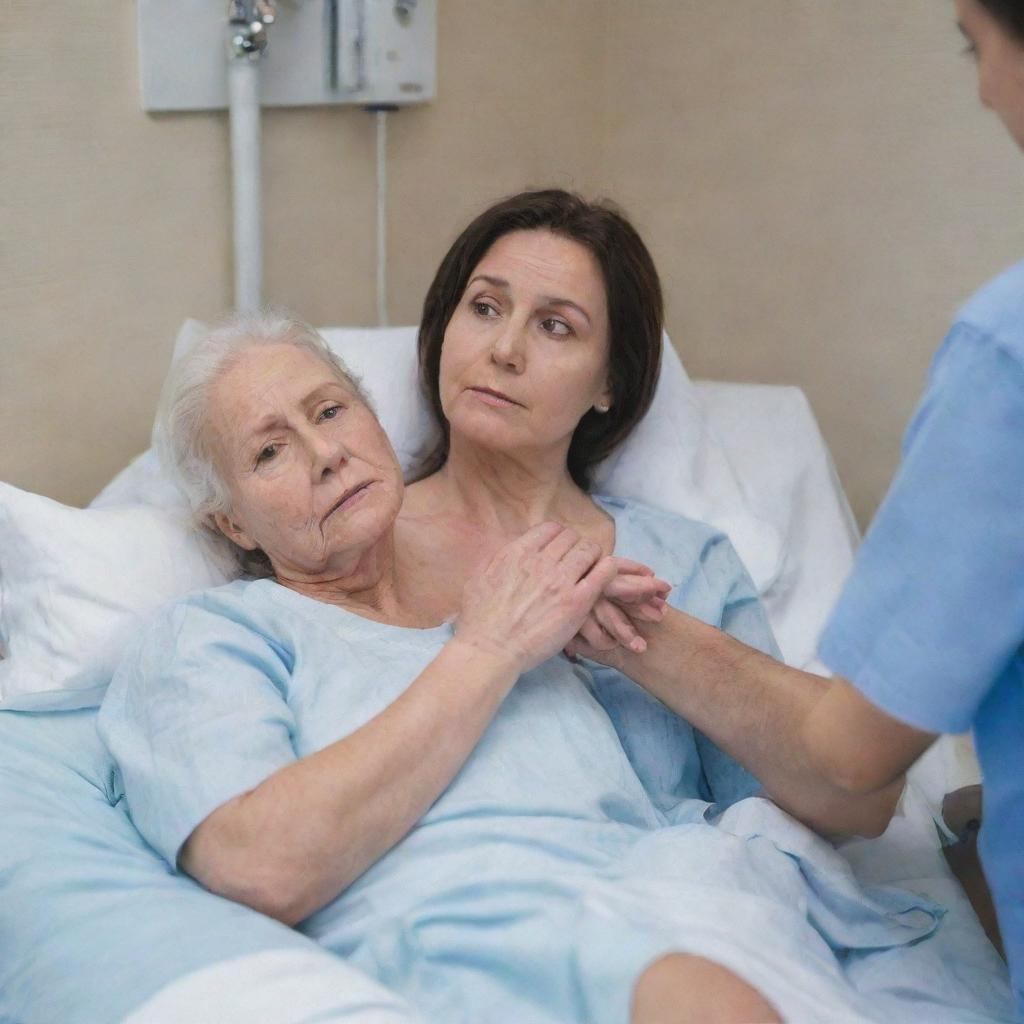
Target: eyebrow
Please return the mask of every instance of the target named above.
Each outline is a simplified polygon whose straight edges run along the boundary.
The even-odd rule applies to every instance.
[[[255,428],[246,435],[245,444],[247,446],[259,436],[280,425],[283,425],[283,421],[275,414],[269,414],[261,419]]]
[[[245,446],[250,445],[263,434],[279,426],[287,426],[286,422],[275,413],[271,413],[261,419],[253,430],[246,435]],[[334,387],[344,390],[344,385],[339,381],[330,381],[315,388],[300,401],[301,406],[306,409],[314,405],[327,393]]]
[[[592,322],[590,316],[585,309],[575,302],[569,299],[552,296],[541,296],[542,305],[556,307],[567,307],[576,311],[585,319],[589,326]],[[470,286],[478,281],[486,282],[494,287],[509,290],[511,284],[505,279],[484,275],[476,275],[467,286],[467,291]]]

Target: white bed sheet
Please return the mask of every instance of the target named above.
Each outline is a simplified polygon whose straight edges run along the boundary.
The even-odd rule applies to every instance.
[[[193,973],[167,986],[126,1017],[123,1024],[308,1024],[427,1024],[374,981],[357,974],[328,952],[271,951],[225,961]]]

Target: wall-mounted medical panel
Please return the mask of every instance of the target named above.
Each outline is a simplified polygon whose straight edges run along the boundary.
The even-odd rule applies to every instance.
[[[261,58],[260,103],[269,106],[297,106],[331,104],[410,104],[432,100],[436,87],[436,0],[277,0],[273,21],[265,27],[266,48]],[[153,111],[224,109],[228,104],[227,69],[232,30],[227,0],[138,0],[138,25],[143,109]]]

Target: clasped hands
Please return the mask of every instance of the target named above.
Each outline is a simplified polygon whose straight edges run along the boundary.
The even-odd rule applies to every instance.
[[[582,654],[592,658],[621,648],[641,655],[647,646],[637,624],[661,622],[671,584],[656,577],[652,569],[636,561],[604,554],[599,544],[560,524],[549,522],[534,527],[499,550],[488,564],[477,570],[464,585],[462,609],[456,621],[456,635],[474,646],[511,657],[517,671],[526,671],[562,650],[570,657]]]

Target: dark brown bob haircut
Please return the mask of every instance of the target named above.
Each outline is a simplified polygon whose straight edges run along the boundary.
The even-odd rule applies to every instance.
[[[498,239],[512,232],[546,230],[580,244],[592,253],[600,268],[605,288],[609,323],[609,378],[613,404],[607,414],[589,410],[582,418],[571,440],[567,468],[577,486],[589,491],[593,468],[627,437],[650,407],[660,370],[663,303],[660,281],[652,259],[637,231],[614,205],[606,202],[590,202],[573,193],[555,189],[523,192],[500,201],[475,218],[461,233],[443,259],[426,296],[418,339],[421,384],[442,432],[439,442],[423,461],[417,478],[427,477],[445,465],[449,450],[449,428],[440,402],[439,371],[444,334],[475,268]]]

